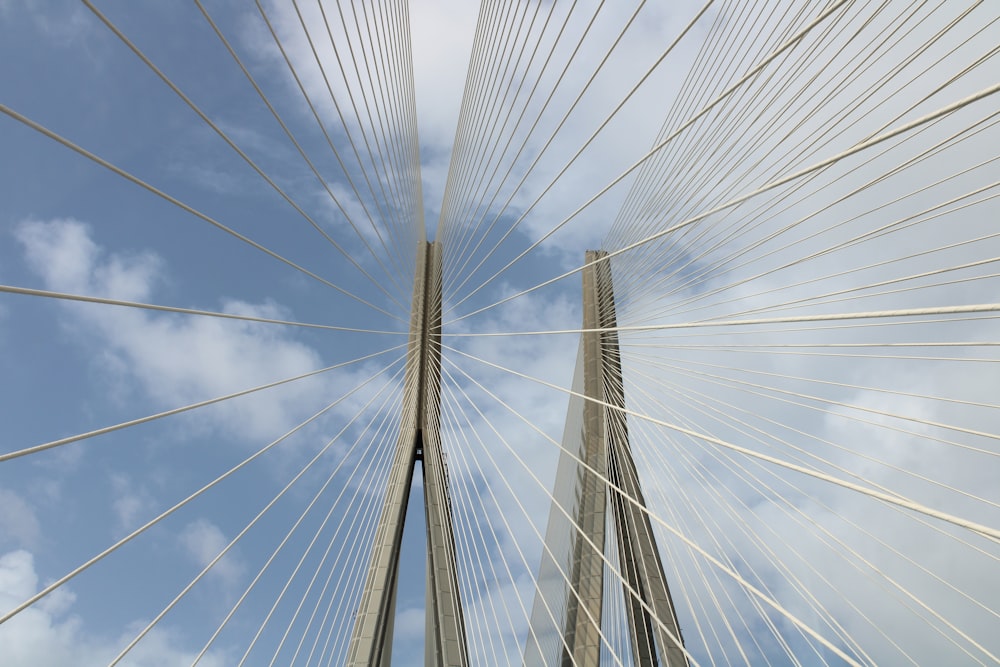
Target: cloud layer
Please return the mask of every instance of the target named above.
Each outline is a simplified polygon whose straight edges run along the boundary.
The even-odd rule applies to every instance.
[[[290,377],[322,367],[319,353],[274,327],[202,317],[174,317],[130,309],[70,304],[65,307],[66,325],[81,345],[92,349],[95,362],[128,386],[135,386],[162,408],[177,407]],[[92,238],[91,227],[72,218],[47,221],[28,220],[18,226],[16,235],[24,249],[26,259],[47,289],[133,301],[155,301],[155,289],[165,278],[163,261],[150,252],[126,253],[107,252]],[[262,398],[251,397],[223,403],[209,411],[209,422],[238,437],[259,437],[261,433],[277,433],[291,426],[317,385],[313,383],[283,388]],[[275,304],[226,300],[218,307],[223,312],[270,318],[288,317],[288,313]]]
[[[92,665],[109,663],[137,628],[128,627],[120,638],[96,636],[88,630],[86,621],[72,612],[76,595],[62,588],[0,626],[0,644],[3,648],[3,664],[10,667],[64,667],[68,665]],[[0,555],[0,608],[9,609],[38,591],[40,578],[36,570],[33,556],[30,551],[18,550]],[[130,667],[189,667],[196,653],[181,649],[182,640],[170,628],[160,627],[153,630],[146,641],[119,664]],[[228,663],[221,654],[210,652],[200,662],[208,667],[219,667]]]

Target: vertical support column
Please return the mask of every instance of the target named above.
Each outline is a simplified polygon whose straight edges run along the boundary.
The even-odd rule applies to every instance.
[[[425,665],[466,666],[468,661],[464,622],[458,585],[452,513],[449,491],[447,468],[440,442],[441,322],[442,279],[441,266],[441,247],[439,243],[428,244],[426,283],[426,306],[424,324],[424,399],[421,441],[427,545],[428,591],[425,638]]]
[[[576,523],[589,542],[578,535],[574,539],[570,575],[570,590],[567,601],[562,661],[562,666],[597,667],[600,662],[600,628],[602,611],[606,514],[606,499],[605,484],[590,469],[607,476],[606,417],[607,411],[600,405],[588,401],[583,404],[583,445],[581,458],[588,467],[579,466],[577,482],[580,498],[575,518]],[[584,395],[603,397],[601,365],[602,361],[600,336],[583,334],[583,357]],[[599,329],[597,295],[594,271],[585,271],[583,275],[584,288],[583,327],[587,329]]]
[[[688,662],[681,648],[681,634],[648,515],[614,489],[610,489],[610,502],[614,519],[623,584],[636,591],[669,633],[653,620],[645,607],[625,588],[626,606],[634,664],[651,667],[686,667]],[[585,364],[584,369],[598,376],[586,383],[586,394],[616,408],[625,408],[624,392],[611,267],[609,261],[599,261],[608,254],[603,251],[587,251],[583,275],[584,287],[584,328],[604,331],[583,334],[598,340],[593,344],[599,351],[599,363]],[[614,485],[646,507],[629,441],[625,412],[596,405],[604,415],[604,435],[607,455],[607,476]]]
[[[357,667],[388,666],[391,659],[392,633],[403,528],[415,464],[419,457],[423,462],[425,512],[427,519],[428,580],[426,664],[450,667],[468,665],[468,659],[459,593],[447,480],[440,444],[440,396],[441,244],[421,242],[418,247],[402,406],[401,427],[367,573],[348,650],[347,664]]]

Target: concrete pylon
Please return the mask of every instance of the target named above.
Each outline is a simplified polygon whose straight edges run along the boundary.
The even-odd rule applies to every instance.
[[[403,396],[401,428],[370,559],[365,585],[359,605],[349,646],[347,664],[356,667],[389,666],[391,658],[392,634],[403,528],[416,460],[422,463],[424,498],[427,535],[427,596],[425,664],[429,666],[465,667],[469,662],[458,582],[447,471],[440,443],[441,313],[441,245],[421,242],[418,248]]]
[[[589,541],[578,536],[573,540],[569,587],[577,594],[568,596],[563,635],[562,664],[595,667],[600,664],[600,639],[598,629],[602,617],[604,560],[594,547],[605,550],[608,510],[612,515],[625,597],[633,663],[645,667],[687,667],[688,661],[683,651],[681,634],[648,515],[632,502],[624,498],[622,492],[646,507],[629,441],[627,422],[623,411],[625,400],[611,266],[605,251],[587,251],[583,273],[583,333],[582,347],[583,395],[598,400],[583,403],[583,444],[580,458],[593,470],[622,491],[610,488],[590,470],[579,473],[575,522]],[[638,598],[628,589],[638,592]]]

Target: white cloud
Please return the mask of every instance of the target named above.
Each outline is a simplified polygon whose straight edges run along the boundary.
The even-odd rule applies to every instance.
[[[92,16],[85,7],[75,6],[67,6],[60,2],[58,7],[53,7],[53,2],[41,2],[37,0],[1,0],[0,5],[0,15],[7,17],[19,9],[29,15],[35,26],[43,35],[48,43],[71,47],[78,47],[94,32],[95,24]]]
[[[4,667],[64,667],[68,665],[92,665],[109,663],[141,626],[135,623],[124,629],[120,637],[112,638],[91,634],[84,619],[71,613],[76,598],[70,591],[60,589],[0,626],[0,642]],[[39,589],[39,580],[32,553],[19,549],[0,556],[0,608],[8,610],[24,601]],[[179,647],[179,637],[172,629],[155,627],[141,644],[126,657],[121,664],[130,667],[188,667],[196,655]],[[219,667],[226,663],[218,652],[209,652],[201,662],[208,667]]]
[[[133,530],[154,515],[153,510],[158,506],[146,487],[136,487],[131,478],[126,474],[111,474],[111,487],[114,494],[112,505],[117,521],[117,531],[123,535]]]
[[[200,567],[204,568],[223,551],[230,541],[217,525],[206,519],[202,518],[186,525],[179,536],[180,543],[189,557]],[[245,568],[235,552],[231,550],[218,562],[210,569],[210,576],[216,576],[228,589],[236,585],[242,578]]]
[[[118,372],[122,381],[136,384],[160,406],[173,407],[229,393],[320,368],[320,357],[315,351],[273,327],[201,317],[178,317],[128,309],[67,304],[68,324],[83,344],[95,348],[93,353],[106,369]],[[71,218],[48,221],[27,220],[19,225],[16,232],[29,264],[49,289],[139,301],[150,300],[164,272],[163,261],[151,253],[108,253],[93,240],[89,226]],[[291,426],[316,387],[315,381],[270,392],[266,396],[227,401],[199,414],[198,418],[237,436],[256,436],[258,442],[262,433],[276,433]],[[255,304],[234,300],[223,300],[221,311],[264,317],[285,317],[289,313],[269,302]]]
[[[37,546],[41,533],[39,521],[33,508],[18,494],[8,489],[0,488],[0,545],[14,546],[32,548]]]
[[[478,8],[475,4],[461,1],[443,2],[425,1],[415,3],[410,11],[414,65],[415,89],[422,142],[437,150],[447,149],[454,139],[469,58],[472,48]]]

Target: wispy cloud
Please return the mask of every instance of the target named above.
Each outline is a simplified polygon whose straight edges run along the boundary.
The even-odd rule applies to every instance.
[[[273,327],[205,318],[177,318],[124,309],[68,304],[66,325],[73,330],[80,343],[114,369],[125,386],[137,386],[159,406],[174,407],[240,390],[320,368],[318,352]],[[19,225],[15,234],[23,247],[28,264],[49,289],[138,301],[149,300],[164,279],[165,265],[156,255],[147,252],[125,253],[108,252],[97,244],[88,225],[73,219],[45,221],[29,220]],[[309,388],[292,386],[261,400],[251,397],[218,405],[205,414],[209,424],[237,437],[273,433],[290,426],[308,403]],[[224,300],[219,307],[222,311],[265,317],[285,317],[290,314],[275,304]]]
[[[185,552],[202,569],[220,554],[230,541],[218,526],[206,519],[200,518],[186,525],[179,535],[179,541]],[[232,590],[241,579],[246,569],[236,554],[230,551],[210,569],[210,576],[216,577],[228,590]]]
[[[89,631],[85,620],[72,613],[76,595],[62,587],[40,602],[0,626],[0,646],[3,650],[3,664],[7,667],[64,667],[68,665],[108,664],[131,637],[132,624],[121,637],[101,637]],[[0,555],[0,608],[8,609],[22,602],[38,590],[40,579],[32,552],[17,550]],[[179,667],[190,664],[196,653],[182,648],[180,638],[169,628],[157,627],[148,636],[121,664],[133,667]],[[198,663],[210,667],[220,667],[226,663],[219,652],[211,651]]]
[[[40,525],[34,510],[26,500],[12,490],[0,488],[0,545],[30,548],[37,548],[41,533]]]

